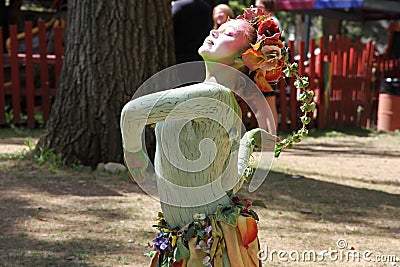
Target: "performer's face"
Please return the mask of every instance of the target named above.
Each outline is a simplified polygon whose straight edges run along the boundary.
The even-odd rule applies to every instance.
[[[250,29],[246,21],[239,19],[237,20],[230,20],[223,24],[216,30],[212,30],[209,35],[205,40],[203,44],[198,51],[205,61],[211,61],[226,64],[231,66],[238,57],[245,49],[249,47],[249,41],[246,35],[246,30]]]

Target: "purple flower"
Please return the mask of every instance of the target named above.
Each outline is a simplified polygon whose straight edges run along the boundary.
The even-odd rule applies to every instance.
[[[210,256],[206,256],[202,261],[203,265],[207,267],[212,267],[211,263],[209,262],[210,260]]]
[[[172,248],[171,243],[168,238],[166,238],[164,237],[162,232],[159,232],[157,238],[156,238],[152,241],[154,244],[154,250],[158,252],[165,251],[167,252],[171,250]]]
[[[205,241],[204,240],[200,240],[198,244],[197,244],[195,248],[198,249],[206,249],[207,247],[207,245]]]
[[[209,226],[204,229],[205,233],[209,234],[212,230],[212,226],[211,225]]]
[[[213,243],[213,237],[211,236],[207,241],[207,248],[209,248],[210,249]]]

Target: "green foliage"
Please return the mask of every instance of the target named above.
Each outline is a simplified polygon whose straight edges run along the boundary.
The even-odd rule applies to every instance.
[[[243,9],[246,8],[250,7],[252,1],[248,1],[244,0],[246,1],[229,1],[228,5],[231,7],[235,15],[236,16],[237,16],[243,13]]]
[[[308,89],[309,84],[308,77],[303,77],[298,74],[298,68],[297,63],[286,63],[286,67],[283,71],[286,77],[295,77],[295,81],[294,84],[297,89],[300,89],[301,93],[299,99],[299,101],[303,103],[300,108],[303,114],[300,119],[302,126],[297,132],[295,132],[290,136],[276,143],[275,148],[275,157],[279,157],[279,156],[283,149],[292,148],[293,143],[297,143],[301,142],[302,138],[308,135],[308,129],[305,127],[311,122],[312,118],[307,113],[313,113],[316,107],[316,103],[313,102],[314,92]]]
[[[12,109],[7,111],[7,107],[4,109],[6,109],[5,112],[5,116],[6,124],[11,127],[13,127],[14,126],[13,121],[14,118]]]
[[[39,165],[46,165],[50,171],[54,172],[61,167],[64,166],[64,162],[56,155],[52,149],[48,150],[45,149],[41,147],[38,148],[38,153],[34,156],[36,160]]]
[[[0,154],[0,160],[14,160],[25,159],[27,154],[28,153],[24,150],[25,151],[16,152],[18,153],[6,154]]]
[[[34,147],[35,149],[35,144],[33,140],[30,138],[26,138],[24,142],[24,145],[28,147],[29,149],[29,151],[33,151]]]
[[[346,36],[350,38],[354,41],[363,40],[374,40],[377,44],[377,49],[381,51],[378,52],[382,52],[387,43],[388,42],[389,34],[386,30],[388,26],[390,21],[347,21],[345,20],[341,22],[340,34]]]

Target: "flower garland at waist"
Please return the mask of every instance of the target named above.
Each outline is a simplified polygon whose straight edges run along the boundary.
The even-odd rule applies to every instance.
[[[257,221],[259,220],[258,216],[254,210],[250,209],[251,206],[265,206],[261,201],[257,200],[252,202],[247,199],[240,199],[236,196],[231,198],[233,204],[226,206],[219,206],[213,215],[207,216],[204,214],[197,214],[193,215],[193,222],[180,229],[177,228],[171,229],[165,220],[161,211],[158,215],[157,225],[152,225],[159,231],[156,238],[153,241],[153,250],[148,255],[158,262],[151,266],[168,267],[181,266],[182,262],[189,259],[192,252],[190,248],[190,244],[194,245],[194,249],[204,256],[201,260],[203,265],[207,267],[211,267],[218,252],[223,250],[225,246],[224,242],[219,238],[222,234],[217,222],[222,222],[238,228],[241,236],[241,241],[244,247],[248,248],[250,243],[256,240],[258,232]]]

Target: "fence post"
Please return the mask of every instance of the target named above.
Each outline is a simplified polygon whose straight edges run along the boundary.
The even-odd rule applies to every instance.
[[[16,124],[20,123],[21,103],[21,97],[19,75],[18,49],[17,30],[17,25],[9,25],[10,41],[10,57],[11,65],[12,87],[12,100],[13,118],[13,122]]]
[[[325,119],[325,89],[324,91],[325,85],[325,64],[324,37],[320,37],[319,42],[320,53],[318,58],[319,62],[319,74],[318,89],[317,111],[318,127],[319,129],[323,129],[325,127],[324,123]]]
[[[27,123],[27,128],[34,128],[35,126],[34,109],[35,101],[33,69],[33,52],[32,29],[32,21],[26,21],[24,29],[25,31],[25,59],[26,87],[26,101]]]
[[[316,44],[315,39],[312,39],[311,37],[309,44],[310,57],[308,67],[309,65],[309,89],[313,91],[315,94],[315,76],[316,70],[315,72],[316,67],[315,52],[315,48]],[[314,128],[315,127],[314,123],[314,111],[311,115],[311,119],[312,118],[310,125],[310,128]]]
[[[2,67],[3,69],[0,70],[0,124],[3,125],[6,123],[5,116],[5,99],[4,80],[4,68]],[[4,66],[4,62],[3,53],[4,55],[3,46],[3,31],[1,26],[0,29],[0,66]]]

